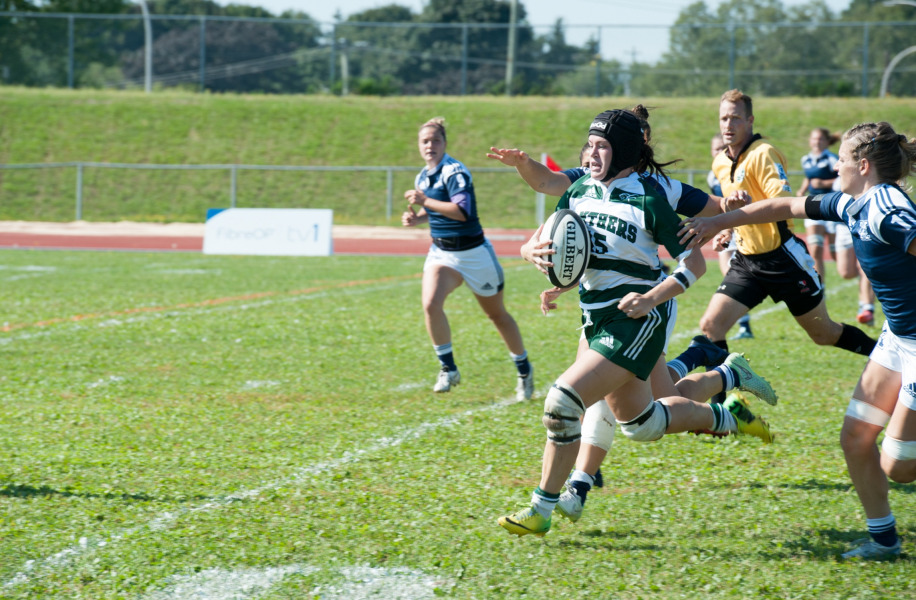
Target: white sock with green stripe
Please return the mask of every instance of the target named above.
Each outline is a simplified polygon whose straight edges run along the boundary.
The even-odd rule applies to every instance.
[[[544,491],[539,487],[532,493],[532,506],[540,515],[546,519],[550,519],[553,510],[558,502],[560,494],[554,494]]]
[[[721,404],[716,403],[709,405],[713,413],[714,421],[712,431],[719,433],[732,432],[737,432],[737,423],[734,416]]]

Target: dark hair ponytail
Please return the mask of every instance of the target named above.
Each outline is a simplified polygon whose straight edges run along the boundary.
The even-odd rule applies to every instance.
[[[643,131],[645,143],[642,147],[639,159],[636,168],[637,173],[649,172],[650,174],[670,180],[665,168],[682,161],[679,159],[663,163],[657,162],[654,156],[654,150],[651,144],[651,127],[648,121],[649,117],[649,109],[641,104],[639,104],[628,110],[639,119]]]

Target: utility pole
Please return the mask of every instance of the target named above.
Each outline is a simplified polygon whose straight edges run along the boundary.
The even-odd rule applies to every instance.
[[[144,87],[146,93],[151,93],[152,85],[152,33],[150,15],[147,4],[145,0],[138,0],[142,12],[144,24],[145,50],[144,71]]]
[[[514,72],[516,53],[516,38],[517,8],[518,0],[511,0],[510,7],[510,20],[508,32],[508,46],[507,55],[506,78],[505,84],[507,97],[512,95],[512,82],[514,78]]]

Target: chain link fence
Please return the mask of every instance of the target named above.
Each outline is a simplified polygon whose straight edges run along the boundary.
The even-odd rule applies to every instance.
[[[709,95],[709,91],[740,87],[755,95],[838,96],[916,95],[916,59],[904,60],[916,37],[916,21],[777,23],[698,23],[673,26],[608,24],[535,26],[521,24],[513,37],[505,24],[374,23],[347,22],[321,24],[307,19],[150,15],[152,55],[148,72],[146,68],[144,22],[139,14],[112,15],[9,12],[0,12],[0,83],[8,85],[105,88],[142,87],[148,78],[155,88],[178,87],[202,91],[254,93],[319,93],[390,95],[441,94],[456,95],[502,93],[589,96]],[[510,53],[509,39],[516,42]]]

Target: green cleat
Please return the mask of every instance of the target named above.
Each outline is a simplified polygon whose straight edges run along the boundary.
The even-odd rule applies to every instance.
[[[551,518],[545,518],[538,513],[532,505],[511,515],[500,517],[498,520],[498,524],[510,532],[520,537],[529,534],[533,534],[539,537],[543,537],[550,529],[551,525]]]
[[[732,353],[725,359],[724,364],[733,370],[738,376],[737,389],[751,393],[772,406],[776,405],[778,400],[778,396],[767,380],[755,373],[751,368],[748,361],[743,354],[737,353]]]
[[[769,426],[762,418],[753,414],[749,408],[746,400],[740,394],[732,393],[727,398],[724,404],[725,408],[735,417],[739,433],[749,435],[760,438],[765,443],[773,443],[774,437],[770,431]]]

